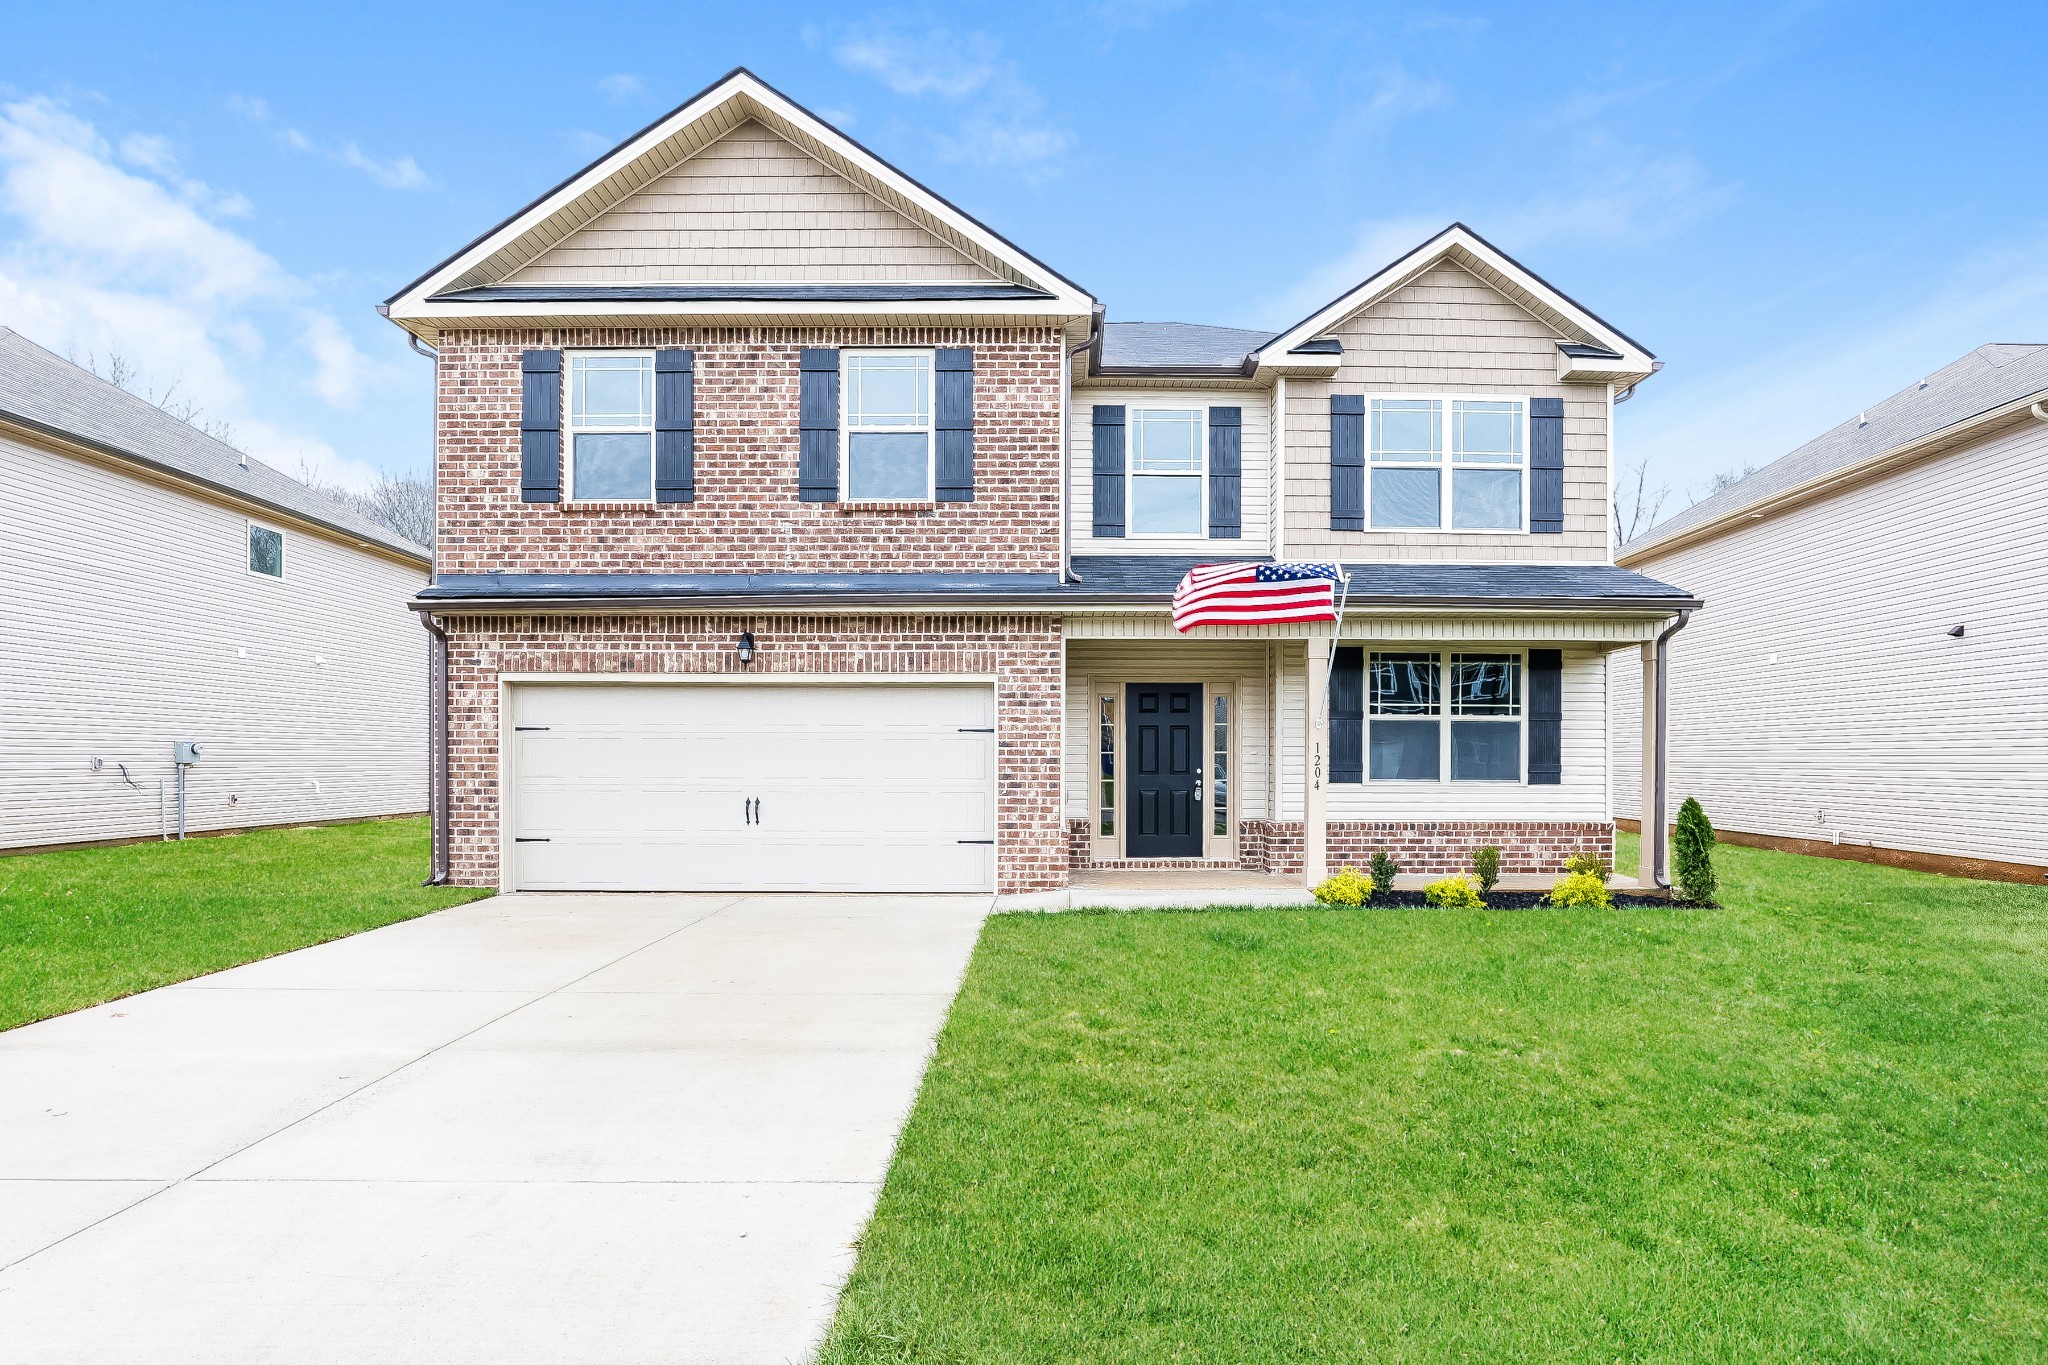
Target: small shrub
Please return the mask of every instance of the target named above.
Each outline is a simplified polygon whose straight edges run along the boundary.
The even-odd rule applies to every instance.
[[[1425,900],[1428,905],[1438,908],[1482,909],[1486,906],[1479,892],[1464,875],[1453,875],[1428,884],[1424,889]]]
[[[1671,858],[1673,877],[1683,899],[1694,904],[1711,905],[1719,886],[1712,862],[1712,851],[1716,841],[1715,831],[1696,798],[1688,797],[1682,805],[1676,819],[1671,846]]]
[[[1500,850],[1494,846],[1483,846],[1474,850],[1472,857],[1473,875],[1482,894],[1490,893],[1498,882],[1500,871]]]
[[[1612,908],[1612,899],[1604,879],[1587,872],[1572,872],[1558,880],[1548,894],[1547,900],[1550,905],[1561,908]]]
[[[1612,866],[1594,850],[1586,849],[1574,853],[1565,861],[1564,870],[1567,875],[1585,875],[1595,877],[1604,883],[1612,874]]]
[[[1312,893],[1317,902],[1324,905],[1358,907],[1370,900],[1374,891],[1374,882],[1354,867],[1346,866],[1316,886]]]
[[[1392,892],[1394,880],[1399,872],[1399,866],[1385,850],[1381,849],[1375,852],[1370,860],[1371,882],[1375,894]]]

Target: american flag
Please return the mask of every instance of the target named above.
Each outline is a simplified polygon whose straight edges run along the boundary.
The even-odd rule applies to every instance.
[[[1195,566],[1181,581],[1172,598],[1174,627],[1183,633],[1200,626],[1335,621],[1337,614],[1335,595],[1342,574],[1335,564],[1293,561],[1273,563],[1242,562]]]

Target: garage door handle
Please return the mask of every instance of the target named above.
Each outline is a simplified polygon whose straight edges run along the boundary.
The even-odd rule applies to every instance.
[[[958,727],[958,733],[982,733],[991,734],[995,733],[994,727]]]
[[[547,731],[552,727],[543,726],[517,726],[513,727],[516,732]]]
[[[515,837],[515,843],[524,843],[551,842],[551,839],[546,837]]]
[[[978,845],[993,845],[995,841],[992,839],[960,839],[955,842],[959,844]]]

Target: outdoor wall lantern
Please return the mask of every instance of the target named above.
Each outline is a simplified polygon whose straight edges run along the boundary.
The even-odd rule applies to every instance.
[[[752,663],[755,653],[755,638],[751,632],[742,632],[739,638],[737,646],[737,654],[739,661],[743,666]]]

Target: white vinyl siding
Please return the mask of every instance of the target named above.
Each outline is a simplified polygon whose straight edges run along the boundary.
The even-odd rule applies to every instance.
[[[1269,466],[1271,396],[1262,390],[1218,390],[1163,388],[1089,388],[1074,393],[1069,430],[1069,502],[1074,554],[1160,554],[1258,558],[1267,556],[1272,485]],[[1182,537],[1137,534],[1131,522],[1128,489],[1132,459],[1131,427],[1126,426],[1126,537],[1097,540],[1093,534],[1093,406],[1097,403],[1125,406],[1127,418],[1137,409],[1194,410],[1202,414],[1201,448],[1206,468],[1208,407],[1225,406],[1241,409],[1241,536],[1229,539],[1210,539],[1205,535]],[[1207,478],[1202,479],[1202,526],[1207,527]]]
[[[1630,567],[1702,596],[1706,605],[1671,643],[1668,792],[1673,806],[1696,795],[1716,825],[1751,833],[2035,864],[2048,862],[2048,630],[2048,427],[2030,423],[2002,436]],[[1616,655],[1617,806],[1625,816],[1640,809],[1640,663],[1631,651]]]
[[[999,277],[764,127],[750,120],[616,204],[509,276],[505,283],[988,281]]]
[[[1334,380],[1288,379],[1284,541],[1288,558],[1342,558],[1352,562],[1410,559],[1462,562],[1610,562],[1606,385],[1558,382],[1556,375],[1560,336],[1474,275],[1446,262],[1330,330],[1345,346]],[[1433,395],[1472,398],[1548,396],[1564,400],[1565,526],[1563,534],[1471,530],[1334,532],[1330,530],[1329,402],[1332,391],[1377,396]],[[1529,489],[1526,438],[1522,465],[1525,500]]]
[[[0,847],[157,835],[160,783],[173,780],[172,745],[187,738],[205,744],[205,758],[188,773],[188,829],[195,831],[414,812],[426,808],[426,635],[404,602],[426,582],[426,572],[286,525],[286,578],[253,575],[248,568],[248,514],[127,475],[0,437],[0,475],[10,494],[0,508],[0,573],[7,585],[7,642],[0,654],[0,697],[6,698],[7,741],[0,745]]]

